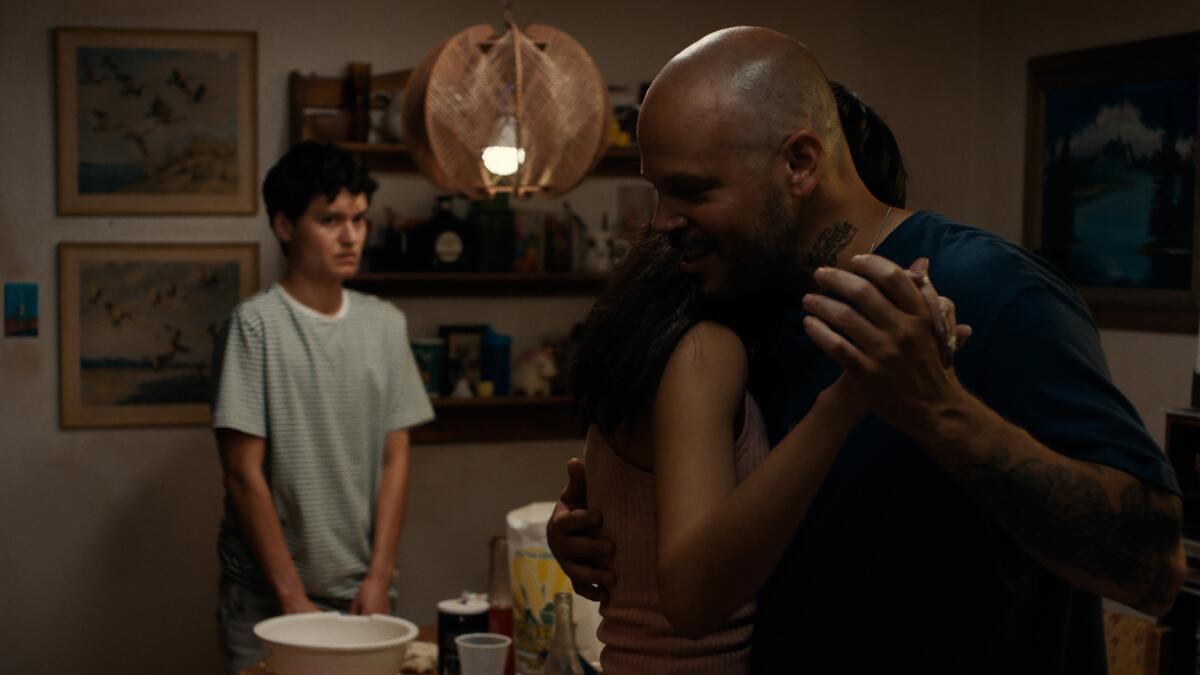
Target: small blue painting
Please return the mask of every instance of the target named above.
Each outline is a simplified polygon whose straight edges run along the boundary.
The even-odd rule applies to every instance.
[[[6,337],[36,337],[38,333],[38,284],[30,282],[6,282],[4,286],[4,333]]]

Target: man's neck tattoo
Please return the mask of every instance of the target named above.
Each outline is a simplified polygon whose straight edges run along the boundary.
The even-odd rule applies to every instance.
[[[848,222],[837,223],[823,231],[819,236],[817,241],[807,255],[805,261],[806,266],[811,272],[822,266],[835,266],[837,262],[837,255],[847,247],[853,240],[859,230]]]

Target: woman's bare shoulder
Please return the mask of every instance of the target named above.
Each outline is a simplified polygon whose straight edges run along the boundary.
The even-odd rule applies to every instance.
[[[723,371],[742,379],[747,367],[747,356],[745,346],[736,332],[724,325],[711,321],[701,321],[694,326],[682,337],[671,359],[681,365],[687,364],[689,370],[699,376],[710,370]]]
[[[736,332],[724,325],[713,321],[706,320],[698,323],[685,334],[676,350],[692,356],[702,356],[710,354],[716,358],[745,357],[746,352],[743,342]]]

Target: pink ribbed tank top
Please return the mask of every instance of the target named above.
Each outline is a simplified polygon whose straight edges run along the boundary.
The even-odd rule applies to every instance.
[[[607,601],[600,607],[601,621],[596,637],[605,645],[600,658],[606,674],[668,675],[677,673],[723,675],[749,673],[750,642],[754,616],[753,602],[737,611],[721,629],[697,641],[675,635],[660,607],[656,566],[657,527],[653,474],[625,461],[594,428],[589,431],[586,443],[586,462],[589,506],[600,509],[604,517],[603,534],[613,540],[617,550],[612,564],[618,580]],[[737,480],[742,481],[765,456],[769,449],[761,413],[751,397],[747,394],[743,426],[734,444]]]

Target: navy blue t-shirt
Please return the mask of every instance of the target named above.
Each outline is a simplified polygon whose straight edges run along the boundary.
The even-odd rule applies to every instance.
[[[849,436],[780,565],[760,593],[752,656],[757,673],[1105,673],[1106,667],[1099,598],[1069,587],[1034,561],[912,440],[870,417]],[[908,217],[875,251],[906,268],[919,256],[930,258],[930,276],[939,292],[955,301],[959,322],[971,325],[975,333],[956,357],[956,371],[965,387],[990,407],[1050,448],[1069,457],[1115,467],[1153,485],[1178,493],[1175,474],[1129,402],[1111,383],[1094,322],[1071,283],[1039,257],[996,236],[926,211]],[[840,374],[840,367],[811,344],[802,326],[803,310],[788,313],[779,332],[753,353],[751,388],[764,413],[773,445],[808,412],[818,394]]]

